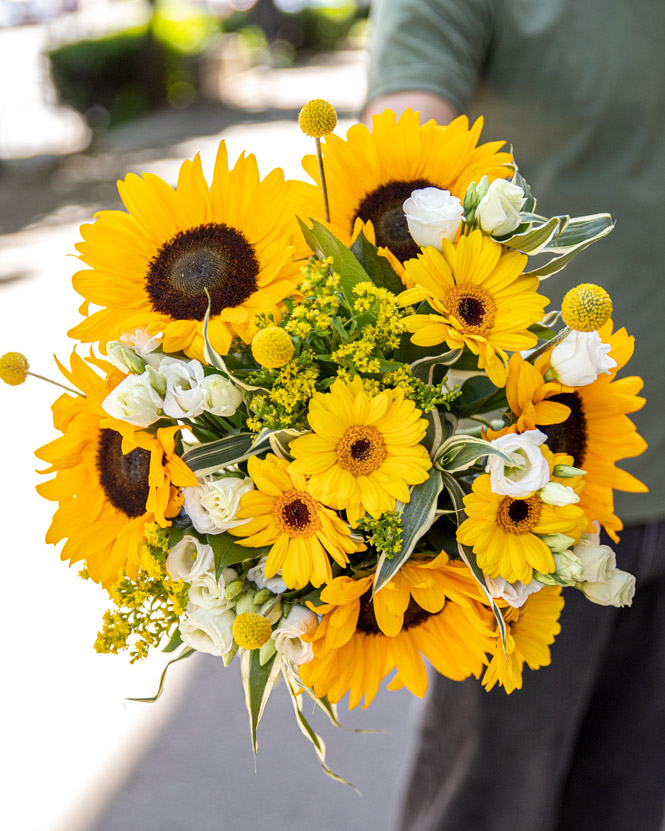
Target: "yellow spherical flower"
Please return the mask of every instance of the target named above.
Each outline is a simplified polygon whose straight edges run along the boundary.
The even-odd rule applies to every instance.
[[[263,616],[256,613],[246,612],[238,615],[235,619],[232,626],[232,632],[234,640],[239,647],[249,650],[253,650],[261,647],[270,640],[272,629],[270,622]]]
[[[197,478],[175,453],[175,434],[180,427],[159,428],[155,435],[137,430],[130,425],[110,418],[101,408],[101,403],[114,385],[124,376],[104,361],[95,362],[107,373],[106,379],[97,374],[90,365],[74,353],[71,360],[71,371],[61,366],[64,376],[87,397],[61,395],[53,405],[54,426],[64,434],[37,450],[36,456],[50,465],[43,474],[56,473],[55,478],[36,486],[38,491],[44,498],[60,503],[46,536],[46,542],[55,544],[66,538],[60,558],[74,562],[85,561],[90,578],[106,587],[114,585],[123,569],[131,578],[137,575],[140,564],[140,551],[146,523],[157,523],[163,527],[170,525],[170,519],[178,514],[182,503],[180,488],[197,484]]]
[[[74,288],[89,302],[101,307],[70,331],[70,335],[85,342],[107,342],[138,327],[147,327],[150,333],[162,333],[165,353],[184,351],[189,357],[204,361],[203,321],[210,297],[211,312],[208,334],[211,345],[220,354],[228,354],[234,336],[249,344],[256,330],[254,319],[257,314],[279,314],[279,303],[294,291],[300,279],[297,258],[307,252],[295,219],[299,204],[291,183],[284,180],[282,171],[277,169],[261,180],[254,156],[241,156],[230,170],[224,141],[220,143],[210,188],[204,178],[199,155],[182,165],[175,190],[154,174],[129,175],[117,185],[127,211],[102,211],[93,224],[81,226],[83,241],[76,246],[82,261],[91,268],[73,276]]]
[[[251,345],[252,355],[259,365],[270,369],[282,367],[289,363],[293,357],[295,349],[292,339],[285,330],[277,326],[270,326],[258,331],[252,340]]]
[[[315,138],[319,138],[327,135],[333,131],[337,122],[337,115],[335,110],[331,104],[323,99],[313,99],[306,104],[301,110],[298,117],[298,122],[301,129],[306,135]]]
[[[368,512],[374,517],[394,509],[397,500],[410,502],[409,486],[424,482],[432,465],[429,455],[420,442],[424,437],[427,424],[413,402],[405,398],[403,389],[389,389],[373,396],[367,395],[361,377],[356,375],[350,383],[337,379],[328,393],[315,393],[309,405],[308,420],[313,432],[291,441],[290,450],[295,460],[288,470],[311,477],[309,481],[309,491],[324,503],[339,510],[346,509],[348,519],[352,524]]]
[[[461,238],[457,245],[443,239],[443,253],[431,247],[405,265],[405,278],[412,287],[398,297],[403,306],[426,300],[436,313],[413,315],[404,319],[406,330],[413,333],[412,343],[422,346],[433,346],[444,342],[452,349],[466,347],[478,357],[478,367],[486,371],[493,384],[502,388],[506,382],[508,353],[531,348],[537,344],[537,336],[528,331],[528,327],[540,320],[548,299],[537,293],[539,282],[538,277],[522,275],[527,257],[516,252],[505,251],[501,245],[477,230]]]
[[[0,379],[9,385],[13,386],[22,384],[26,379],[28,374],[29,364],[27,359],[23,354],[16,352],[9,352],[0,357]]]
[[[457,681],[473,675],[478,678],[487,662],[485,652],[493,652],[494,628],[477,599],[478,587],[467,566],[462,563],[448,563],[446,554],[428,562],[408,562],[393,580],[371,598],[372,576],[355,580],[346,576],[337,577],[321,591],[322,606],[308,605],[322,617],[316,633],[304,639],[312,641],[314,659],[298,668],[301,679],[318,695],[336,703],[349,691],[349,709],[356,707],[364,697],[364,708],[372,702],[383,679],[394,670],[398,670],[387,689],[399,689],[406,686],[414,695],[424,696],[428,683],[424,658],[440,673]]]
[[[331,580],[332,574],[329,557],[343,567],[349,562],[348,554],[363,550],[365,545],[351,538],[349,527],[330,509],[320,504],[312,493],[304,476],[297,472],[287,471],[288,463],[269,453],[264,461],[253,455],[248,461],[248,473],[257,488],[241,496],[236,518],[250,521],[229,530],[242,546],[257,547],[272,546],[265,566],[266,577],[272,577],[281,569],[283,579],[288,588],[302,589],[310,582],[315,588]]]
[[[600,329],[610,319],[612,311],[612,302],[610,296],[606,290],[594,284],[586,283],[577,286],[569,290],[564,297],[561,310],[563,321],[569,328],[579,331],[588,332]]]

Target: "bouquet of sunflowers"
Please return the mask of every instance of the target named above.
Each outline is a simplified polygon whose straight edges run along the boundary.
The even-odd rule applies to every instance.
[[[523,665],[547,666],[567,586],[583,591],[592,603],[624,605],[632,601],[634,577],[617,568],[613,550],[599,542],[600,525],[615,541],[622,526],[613,509],[613,489],[640,491],[644,486],[614,464],[646,447],[627,415],[642,406],[639,377],[615,378],[633,353],[632,337],[612,327],[610,297],[601,287],[585,283],[567,294],[561,311],[547,312],[541,283],[614,227],[610,215],[542,217],[510,154],[497,143],[479,144],[481,125],[461,117],[444,127],[387,111],[375,117],[372,130],[356,124],[344,140],[331,133],[337,120],[331,105],[319,100],[305,105],[299,119],[303,132],[315,138],[317,153],[303,160],[316,185],[284,180],[279,169],[260,179],[254,157],[241,156],[231,168],[222,141],[209,187],[197,157],[181,166],[176,189],[152,174],[130,175],[117,186],[127,211],[104,211],[82,228],[78,254],[86,268],[72,278],[85,303],[71,336],[89,346],[58,365],[69,386],[53,405],[54,425],[63,435],[36,451],[54,477],[39,486],[40,495],[59,504],[45,540],[63,544],[61,559],[84,565],[80,575],[107,588],[111,603],[94,646],[101,652],[129,651],[132,662],[158,646],[179,660],[197,651],[240,662],[254,751],[258,721],[274,684],[284,678],[302,732],[311,740],[326,772],[323,744],[302,713],[309,697],[337,724],[335,704],[348,694],[350,708],[370,705],[383,679],[422,697],[427,689],[426,662],[451,679],[477,678],[508,693],[521,686]],[[13,352],[0,359],[0,377],[18,384],[30,373],[26,358]]]

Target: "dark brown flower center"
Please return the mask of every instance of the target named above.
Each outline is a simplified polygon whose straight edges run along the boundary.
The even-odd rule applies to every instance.
[[[489,293],[479,286],[471,284],[461,284],[453,287],[445,296],[444,305],[448,312],[459,320],[463,327],[463,331],[470,334],[487,335],[494,324],[496,309],[496,303]]]
[[[373,603],[371,597],[371,591],[369,591],[360,598],[360,611],[357,626],[357,630],[366,634],[377,635],[383,635],[375,618]],[[418,626],[426,621],[432,614],[421,608],[411,597],[404,615],[404,619],[402,630],[406,630]]]
[[[573,457],[574,465],[580,468],[584,467],[588,438],[587,423],[582,399],[576,391],[571,393],[562,393],[552,396],[548,400],[560,403],[569,407],[571,411],[569,416],[563,423],[539,426],[548,436],[547,446],[554,453],[565,453]]]
[[[317,509],[317,502],[307,493],[293,489],[283,493],[275,499],[273,507],[273,516],[278,529],[283,533],[291,537],[308,537],[316,533],[322,525]]]
[[[100,435],[97,456],[97,464],[100,483],[110,503],[129,517],[134,518],[146,513],[146,504],[149,493],[149,483],[150,453],[142,448],[137,448],[124,455],[121,450],[122,438],[120,434],[110,429],[102,429]]]
[[[407,181],[392,181],[380,186],[366,195],[356,210],[351,225],[352,231],[356,218],[372,222],[375,232],[377,246],[387,247],[401,262],[414,257],[420,252],[420,248],[411,237],[403,208],[404,201],[409,198],[414,190],[432,187],[432,182],[422,179]]]
[[[529,533],[539,522],[542,508],[541,503],[537,496],[533,495],[524,499],[505,496],[499,504],[496,519],[499,526],[504,532],[519,536]]]
[[[356,477],[368,475],[379,468],[387,456],[384,439],[378,429],[372,426],[351,426],[343,435],[336,447],[336,454],[339,465]]]
[[[225,309],[240,305],[257,289],[258,261],[253,248],[240,231],[219,223],[209,223],[178,233],[162,246],[149,264],[146,279],[146,289],[154,310],[179,320],[203,320],[208,304],[205,289],[209,292],[211,300],[211,317]]]

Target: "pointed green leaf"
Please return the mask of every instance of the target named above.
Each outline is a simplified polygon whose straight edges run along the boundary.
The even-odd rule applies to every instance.
[[[240,433],[235,435],[230,435],[212,442],[195,446],[183,454],[182,459],[199,478],[212,473],[217,472],[232,464],[236,464],[249,458],[256,444],[256,437],[249,433]]]
[[[168,643],[161,651],[165,653],[169,653],[175,651],[182,643],[181,635],[179,628],[176,628],[171,637]]]
[[[487,376],[479,375],[468,378],[462,386],[462,394],[451,403],[451,410],[460,418],[467,418],[472,415],[494,411],[507,405],[505,394],[505,389],[497,389]]]
[[[563,217],[553,217],[539,225],[531,226],[526,232],[513,234],[505,239],[501,239],[501,244],[508,249],[515,250],[531,255],[540,252],[560,231]]]
[[[223,569],[231,566],[248,559],[262,556],[269,548],[254,548],[242,546],[237,543],[234,537],[227,532],[223,532],[219,534],[207,534],[206,538],[213,551],[214,556],[216,577],[219,578]]]
[[[354,286],[361,282],[371,282],[368,275],[349,248],[342,244],[326,227],[316,220],[311,219],[313,226],[310,230],[304,222],[299,219],[299,223],[306,240],[314,252],[321,258],[331,257],[334,271],[340,276],[340,285],[347,300],[352,303]]]
[[[439,468],[450,473],[465,471],[479,459],[491,455],[497,456],[510,464],[514,463],[511,456],[482,438],[468,435],[456,435],[446,440],[437,451],[435,457],[435,462]]]
[[[167,663],[160,677],[158,689],[155,695],[151,697],[139,698],[129,698],[125,700],[143,703],[153,703],[158,700],[162,693],[164,688],[165,678],[169,667],[175,663],[194,654],[195,650],[188,646],[187,645],[178,656]]]
[[[595,241],[607,235],[613,230],[615,223],[609,213],[571,218],[565,228],[544,250],[564,253],[575,248],[585,242]]]
[[[426,383],[432,386],[434,370],[438,365],[451,366],[462,356],[462,349],[453,349],[436,356],[429,356],[417,359],[410,364],[410,368],[414,376]]]
[[[245,703],[249,717],[250,733],[256,767],[257,740],[256,732],[267,701],[282,666],[277,655],[274,655],[261,667],[259,649],[254,650],[244,650],[241,657],[241,675],[243,687],[245,694]]]
[[[350,249],[375,285],[387,289],[396,295],[401,293],[405,287],[388,260],[379,254],[377,246],[370,242],[361,231],[352,244]]]

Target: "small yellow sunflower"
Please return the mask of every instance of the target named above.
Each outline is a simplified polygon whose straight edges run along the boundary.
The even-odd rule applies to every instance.
[[[291,441],[290,450],[295,460],[288,470],[309,476],[309,492],[324,503],[338,510],[346,508],[349,521],[353,524],[367,512],[376,517],[394,509],[396,501],[409,502],[409,485],[425,482],[432,463],[426,449],[419,443],[425,435],[427,423],[413,402],[405,398],[403,389],[389,389],[370,397],[365,391],[359,375],[349,383],[337,379],[328,393],[314,393],[309,407],[308,420],[314,432]]]
[[[516,252],[505,251],[501,245],[477,230],[460,238],[457,245],[443,239],[443,253],[428,247],[417,258],[408,262],[405,268],[405,283],[413,286],[398,297],[403,306],[426,300],[437,314],[414,314],[404,319],[407,331],[413,333],[412,343],[422,346],[432,346],[445,342],[451,349],[467,347],[479,358],[479,369],[485,369],[494,386],[503,387],[506,382],[507,353],[532,348],[538,343],[536,335],[528,331],[528,327],[540,320],[548,299],[537,293],[539,282],[537,277],[527,277],[522,274],[527,257]]]
[[[315,659],[299,668],[300,677],[318,695],[336,703],[349,691],[349,709],[358,705],[364,696],[363,709],[373,700],[383,679],[393,670],[398,670],[388,689],[408,688],[414,695],[424,696],[428,682],[423,656],[441,673],[458,681],[473,675],[478,678],[487,660],[485,653],[493,651],[494,634],[491,622],[485,619],[483,607],[473,598],[475,582],[464,563],[448,563],[445,554],[428,563],[411,562],[402,567],[392,582],[371,598],[372,576],[357,580],[344,576],[336,578],[321,592],[322,607],[309,606],[322,616],[318,629],[311,637]]]
[[[76,246],[81,260],[91,268],[77,273],[73,279],[74,288],[88,301],[102,307],[71,330],[70,335],[85,342],[114,340],[124,331],[146,326],[151,333],[163,332],[165,352],[183,351],[190,357],[204,361],[202,323],[208,304],[206,288],[211,300],[209,339],[216,352],[227,354],[234,336],[249,344],[256,329],[252,320],[256,314],[278,314],[278,304],[295,290],[299,277],[294,241],[301,238],[296,221],[296,198],[290,182],[285,182],[281,170],[274,170],[261,181],[254,156],[240,156],[233,169],[229,169],[225,142],[220,143],[210,189],[204,179],[199,156],[182,164],[176,191],[154,174],[129,175],[117,185],[127,211],[102,211],[93,224],[81,226],[83,241]]]
[[[41,473],[55,473],[56,477],[37,486],[38,492],[45,498],[59,503],[45,541],[54,544],[66,538],[60,557],[72,563],[85,560],[90,578],[106,587],[113,586],[123,569],[130,577],[136,577],[139,565],[139,549],[146,523],[156,522],[163,527],[171,524],[168,518],[177,515],[181,507],[180,487],[197,485],[196,477],[174,452],[176,427],[159,429],[154,436],[109,418],[99,406],[113,386],[74,353],[71,372],[62,367],[64,376],[88,397],[60,396],[53,405],[54,425],[64,435],[36,450],[37,457],[51,465]],[[107,364],[112,379],[115,371]]]
[[[547,401],[565,405],[571,410],[570,415],[563,423],[546,425],[541,428],[548,434],[548,445],[553,451],[568,453],[574,460],[574,464],[586,471],[586,485],[579,503],[590,519],[598,521],[616,543],[623,524],[614,513],[613,491],[646,492],[646,486],[630,474],[616,466],[617,461],[639,455],[648,447],[627,415],[644,407],[645,399],[639,395],[644,383],[640,377],[633,376],[617,379],[616,375],[627,363],[634,352],[634,339],[622,328],[613,333],[612,320],[598,331],[602,340],[611,345],[610,355],[618,365],[608,374],[601,374],[593,384],[577,388],[557,386],[560,392],[548,393]],[[536,367],[543,376],[549,367],[549,352],[536,360]]]
[[[495,639],[492,658],[481,682],[489,692],[498,683],[508,694],[522,687],[522,675],[524,662],[532,671],[551,664],[550,646],[561,629],[558,621],[564,605],[564,600],[560,587],[543,587],[540,591],[529,596],[525,604],[519,609],[510,607],[504,608],[502,612],[507,625],[508,634],[505,653],[500,638]]]
[[[351,127],[345,140],[333,134],[327,136],[322,146],[331,217],[329,227],[343,243],[349,244],[361,228],[381,248],[386,248],[401,262],[416,256],[420,249],[410,235],[402,206],[414,190],[429,187],[444,189],[462,200],[470,183],[487,175],[490,181],[511,175],[505,165],[512,163],[512,155],[499,151],[505,142],[494,142],[478,145],[483,122],[479,118],[470,128],[467,116],[461,116],[446,126],[439,126],[433,120],[419,126],[419,114],[408,109],[397,119],[392,109],[374,116],[372,130],[360,124]],[[320,192],[308,184],[302,188],[309,202],[307,215],[323,220],[323,203]],[[303,167],[315,182],[320,183],[317,158],[313,155],[303,158]]]
[[[511,411],[517,419],[515,430],[520,433],[534,429],[538,425],[546,425],[559,424],[567,419],[570,414],[570,408],[550,398],[561,391],[561,384],[557,382],[545,382],[542,374],[530,363],[524,360],[520,352],[515,352],[509,360],[506,387],[506,398]],[[490,438],[495,438],[497,434],[492,434]]]
[[[242,495],[237,515],[238,519],[250,518],[249,522],[230,529],[230,533],[239,538],[239,545],[255,547],[272,546],[265,567],[266,577],[273,577],[281,568],[284,581],[288,588],[302,589],[309,583],[316,587],[333,579],[329,557],[343,567],[348,563],[348,554],[364,550],[365,546],[351,538],[349,528],[336,513],[320,504],[312,494],[303,475],[295,471],[287,470],[289,463],[269,453],[264,461],[252,455],[248,462],[248,473],[257,488]]]
[[[479,566],[488,577],[500,576],[510,582],[530,583],[535,569],[544,574],[555,571],[555,566],[551,551],[541,536],[558,533],[568,535],[577,542],[590,523],[579,503],[562,506],[549,505],[535,493],[521,499],[492,493],[490,474],[482,474],[474,480],[472,492],[464,498],[465,511],[468,517],[457,529],[458,541],[473,548]],[[557,464],[570,465],[573,459],[565,454],[552,454],[546,446],[541,446],[541,450],[547,458],[551,472]],[[551,476],[551,481],[570,486],[579,496],[584,486],[584,480],[581,476],[563,479]]]

